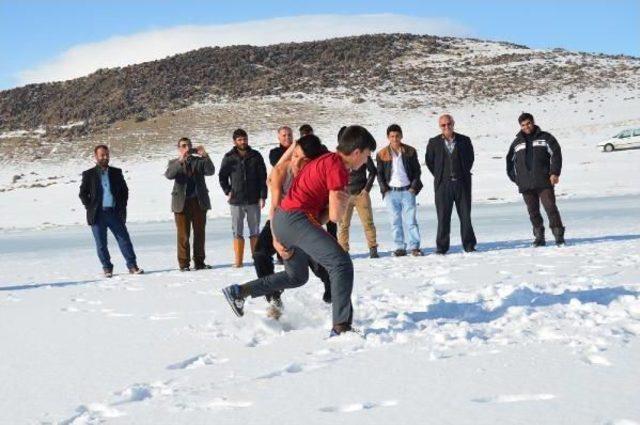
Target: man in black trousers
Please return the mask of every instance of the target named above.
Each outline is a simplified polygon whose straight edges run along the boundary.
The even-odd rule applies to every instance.
[[[128,199],[128,188],[121,169],[109,166],[109,148],[105,145],[97,145],[94,149],[94,154],[96,165],[82,173],[82,179],[79,196],[86,209],[87,222],[91,227],[95,241],[98,256],[103,268],[104,275],[108,278],[113,277],[113,267],[107,245],[107,229],[111,230],[116,239],[122,254],[126,261],[126,265],[130,274],[142,274],[143,270],[138,267],[135,253],[126,226],[126,211]]]
[[[512,143],[506,157],[507,174],[511,181],[516,183],[527,207],[533,229],[534,238],[533,246],[545,246],[545,232],[543,219],[540,213],[540,202],[544,206],[549,220],[549,224],[555,239],[556,245],[563,245],[565,241],[564,236],[565,230],[556,203],[554,187],[559,181],[562,165],[562,155],[560,146],[554,136],[547,132],[543,131],[535,124],[533,116],[529,113],[522,113],[518,119],[521,129]]]
[[[477,243],[471,221],[471,189],[472,185],[471,172],[474,160],[474,150],[469,137],[454,132],[454,120],[452,116],[444,113],[439,119],[441,134],[430,139],[428,143],[425,159],[427,166],[434,177],[435,206],[437,211],[438,225],[436,243],[436,254],[445,254],[450,248],[450,224],[453,205],[455,204],[461,227],[461,234],[462,244],[465,252],[473,252]]]

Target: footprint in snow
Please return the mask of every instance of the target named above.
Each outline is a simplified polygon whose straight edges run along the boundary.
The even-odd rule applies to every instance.
[[[171,365],[167,366],[167,369],[175,370],[176,369],[193,369],[205,366],[214,365],[225,363],[230,360],[226,358],[218,358],[213,354],[209,353],[205,353],[185,360]]]
[[[356,403],[348,404],[340,406],[329,406],[321,408],[319,410],[326,413],[351,413],[366,410],[368,410],[379,407],[392,407],[397,406],[398,402],[395,400],[386,400],[388,401],[374,402],[370,402]]]
[[[597,355],[589,355],[584,358],[585,362],[589,364],[595,365],[606,366],[611,366],[611,364],[608,359],[603,356]]]
[[[473,399],[471,400],[478,403],[509,403],[531,401],[544,401],[554,399],[556,395],[548,394],[517,394],[513,395],[502,395],[491,397],[485,397]]]

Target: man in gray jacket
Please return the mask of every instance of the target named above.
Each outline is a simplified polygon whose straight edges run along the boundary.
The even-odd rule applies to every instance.
[[[216,168],[202,145],[193,148],[190,139],[183,137],[178,142],[178,158],[169,161],[165,174],[168,179],[175,180],[172,192],[172,210],[174,214],[177,230],[177,254],[180,271],[190,271],[190,232],[192,227],[194,232],[193,251],[194,269],[199,270],[212,268],[205,263],[205,237],[206,211],[212,208],[204,176],[212,176]]]

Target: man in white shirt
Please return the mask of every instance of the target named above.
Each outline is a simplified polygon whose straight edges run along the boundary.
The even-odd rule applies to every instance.
[[[394,256],[405,256],[408,248],[413,256],[421,256],[420,243],[420,235],[416,217],[416,197],[423,185],[420,178],[421,170],[416,150],[412,147],[402,143],[402,131],[399,125],[393,124],[387,128],[387,137],[389,141],[389,145],[378,152],[376,159],[378,172],[377,176],[381,192],[391,215],[391,222],[395,246]],[[408,237],[408,245],[405,241],[405,230]]]

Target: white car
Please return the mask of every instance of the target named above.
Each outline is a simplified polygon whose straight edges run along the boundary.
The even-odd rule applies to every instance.
[[[633,129],[628,129],[624,130],[612,137],[612,138],[599,143],[597,146],[601,148],[605,152],[611,152],[615,150],[633,148],[640,148],[640,128]]]

